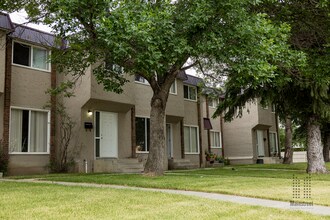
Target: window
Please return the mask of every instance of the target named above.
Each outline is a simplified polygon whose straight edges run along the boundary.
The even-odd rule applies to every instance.
[[[10,153],[20,153],[24,152],[29,153],[49,153],[49,112],[44,111],[40,111],[20,109],[11,108],[10,133]]]
[[[136,123],[136,151],[141,152],[147,152],[149,151],[150,135],[150,120],[151,119],[147,118],[136,117],[135,121]]]
[[[170,94],[177,94],[177,88],[176,79],[172,84],[169,91]]]
[[[184,143],[185,153],[192,154],[194,154],[199,153],[198,142],[198,129],[197,127],[185,126],[184,129]]]
[[[147,80],[143,77],[139,75],[135,75],[135,81],[141,83],[145,84],[149,84]]]
[[[197,91],[196,87],[184,85],[184,98],[189,100],[193,100],[196,101],[197,99]]]
[[[13,63],[16,64],[44,70],[50,70],[48,60],[49,52],[45,49],[28,45],[15,42],[14,41],[13,52]]]
[[[216,131],[210,131],[210,136],[211,144],[210,142],[211,148],[221,148],[221,139],[220,132]]]
[[[277,139],[277,134],[274,132],[270,132],[269,135],[270,152],[270,156],[276,156],[278,152]]]
[[[218,99],[214,99],[208,98],[208,105],[209,107],[216,108],[218,106],[219,102],[219,100]]]
[[[112,71],[116,73],[123,74],[124,72],[124,68],[121,66],[117,64],[112,63],[107,61],[105,61],[105,69],[109,70],[107,71]]]
[[[272,113],[275,113],[276,109],[275,103],[274,105],[273,103],[271,107],[273,107],[271,109]]]

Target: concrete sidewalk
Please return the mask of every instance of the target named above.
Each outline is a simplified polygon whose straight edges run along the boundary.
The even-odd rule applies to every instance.
[[[21,182],[40,183],[60,185],[69,186],[77,186],[90,187],[105,188],[122,189],[137,190],[146,191],[167,193],[199,197],[202,198],[217,200],[236,203],[249,205],[283,209],[298,211],[308,212],[312,214],[323,215],[330,215],[330,207],[325,206],[315,205],[308,206],[308,204],[294,203],[271,200],[246,197],[230,195],[214,193],[210,193],[193,191],[176,190],[168,189],[161,189],[149,188],[135,187],[115,185],[102,184],[86,183],[64,182],[56,181],[48,181],[33,179],[22,179],[18,180],[8,179],[0,179],[0,181],[13,182]]]

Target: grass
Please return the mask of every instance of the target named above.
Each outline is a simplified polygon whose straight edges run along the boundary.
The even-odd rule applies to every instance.
[[[186,171],[167,172],[164,176],[158,177],[148,177],[136,174],[58,174],[42,176],[36,176],[39,178],[55,181],[80,182],[121,185],[154,188],[174,189],[189,190],[220,193],[253,197],[287,201],[291,201],[293,191],[292,187],[293,175],[301,179],[301,185],[303,188],[303,179],[308,176],[305,172],[306,164],[285,165],[280,164],[274,165],[247,165],[233,166],[215,169],[206,169]],[[314,204],[330,206],[330,175],[311,175],[312,190],[311,199],[304,200],[309,202],[312,200]],[[330,169],[330,163],[327,163],[328,169]],[[300,201],[304,201],[302,198]]]
[[[0,219],[307,219],[311,220],[316,219],[329,219],[329,217],[323,217],[296,211],[291,211],[244,205],[185,196],[154,192],[149,192],[134,190],[113,189],[107,188],[77,187],[34,183],[0,182]]]

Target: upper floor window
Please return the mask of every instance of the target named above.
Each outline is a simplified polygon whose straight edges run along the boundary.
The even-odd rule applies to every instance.
[[[49,51],[43,48],[33,46],[16,42],[14,42],[13,49],[13,63],[16,64],[30,67],[43,70],[49,70],[50,66],[48,62],[49,52]]]
[[[276,108],[275,104],[272,104],[271,109],[272,113],[275,113],[276,109]]]
[[[149,84],[147,80],[143,77],[139,75],[135,75],[135,81],[141,83],[145,84]]]
[[[48,153],[49,151],[49,126],[50,120],[48,111],[21,109],[17,109],[11,108],[10,127],[10,153]]]
[[[184,85],[184,97],[185,99],[197,101],[197,88],[193,86]]]
[[[110,71],[113,71],[117,73],[122,74],[124,73],[124,68],[121,66],[120,65],[105,61],[105,68]]]
[[[172,84],[169,91],[170,94],[177,94],[177,86],[176,79]]]
[[[218,99],[214,99],[208,98],[208,105],[209,107],[216,108],[218,106],[219,102],[219,100]]]

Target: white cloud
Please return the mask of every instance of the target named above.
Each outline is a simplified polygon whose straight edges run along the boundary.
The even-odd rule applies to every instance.
[[[24,10],[20,10],[22,11],[16,12],[9,14],[11,19],[14,23],[21,24],[25,23],[29,20],[27,20],[27,15],[25,11]],[[44,31],[49,33],[53,30],[51,28],[45,25],[41,24],[28,23],[27,26],[38,30]]]

